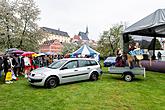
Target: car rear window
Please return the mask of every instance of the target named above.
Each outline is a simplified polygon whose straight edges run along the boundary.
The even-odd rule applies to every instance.
[[[79,67],[91,66],[89,65],[91,64],[90,61],[86,60],[80,60],[78,61],[79,63]]]
[[[96,61],[94,60],[90,60],[90,64],[91,66],[96,65],[98,65]]]

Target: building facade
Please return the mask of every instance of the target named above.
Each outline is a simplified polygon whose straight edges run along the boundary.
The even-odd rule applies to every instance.
[[[76,34],[71,40],[72,43],[75,42],[88,43],[89,42],[88,33],[88,27],[86,27],[86,32],[79,32],[77,36]]]
[[[88,37],[88,27],[86,27],[86,32],[79,32],[78,35],[76,35],[72,38],[71,39],[67,32],[61,31],[58,29],[58,30],[45,27],[43,27],[41,28],[44,33],[45,37],[41,43],[40,46],[40,52],[53,52],[58,54],[62,53],[63,49],[64,46],[65,48],[65,44],[69,43],[73,43],[78,45],[81,44],[87,44],[93,46],[91,47],[96,47],[97,43],[93,40],[90,40]]]
[[[87,44],[93,46],[91,47],[96,47],[97,46],[97,42],[88,38],[88,33],[89,35],[88,28],[87,26],[86,28],[86,32],[79,32],[77,36],[76,34],[71,40],[72,43]]]
[[[42,43],[45,41],[54,40],[56,39],[57,40],[62,43],[65,42],[66,43],[70,43],[70,37],[67,32],[62,31],[61,32],[59,28],[58,30],[45,27],[40,28],[42,29],[46,36],[43,40]]]
[[[56,40],[49,40],[44,42],[40,47],[40,52],[53,52],[57,54],[60,54],[62,52],[63,46],[59,41],[55,39]]]
[[[45,27],[43,27],[41,28],[45,35],[45,37],[42,41],[40,45],[40,52],[50,52],[61,53],[63,48],[62,42],[63,43],[70,43],[70,37],[67,32],[62,31],[61,32],[59,28],[58,30]]]

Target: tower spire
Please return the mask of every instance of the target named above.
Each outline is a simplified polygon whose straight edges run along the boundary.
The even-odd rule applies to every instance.
[[[86,26],[86,34],[90,33],[88,31],[88,26]]]

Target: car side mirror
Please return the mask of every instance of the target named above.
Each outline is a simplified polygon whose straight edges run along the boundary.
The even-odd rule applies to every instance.
[[[61,70],[69,69],[67,67],[62,67]]]

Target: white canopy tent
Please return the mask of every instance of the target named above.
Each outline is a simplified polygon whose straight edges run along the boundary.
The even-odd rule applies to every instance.
[[[72,53],[73,56],[80,55],[84,57],[87,55],[88,56],[94,57],[97,61],[99,61],[99,57],[100,53],[96,51],[87,45],[85,44],[83,45],[82,45],[79,49]]]

